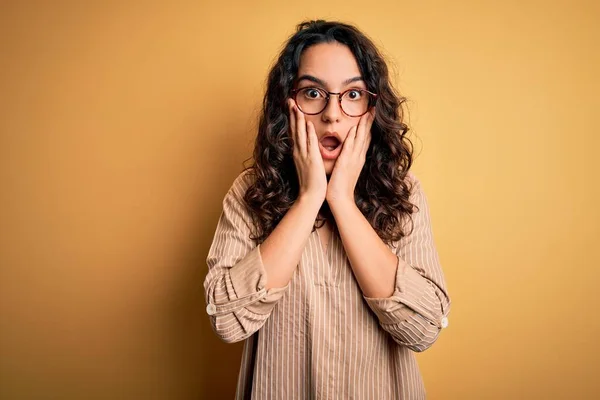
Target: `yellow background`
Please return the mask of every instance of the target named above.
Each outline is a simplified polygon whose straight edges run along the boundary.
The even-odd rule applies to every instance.
[[[417,150],[414,168],[429,197],[435,236],[454,306],[448,326],[432,349],[417,355],[430,399],[588,399],[600,397],[598,287],[600,280],[599,178],[600,8],[597,1],[360,1],[328,2],[163,2],[2,2],[0,18],[0,397],[4,399],[208,399],[233,398],[241,345],[222,344],[211,331],[205,311],[202,282],[206,273],[205,260],[226,191],[250,154],[267,71],[286,38],[303,18],[332,18],[354,23],[371,36],[390,60],[397,88],[409,99],[411,134]]]

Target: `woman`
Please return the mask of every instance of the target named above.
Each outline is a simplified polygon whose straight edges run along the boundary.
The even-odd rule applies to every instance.
[[[446,325],[451,303],[432,237],[427,200],[418,179],[409,170],[412,163],[412,147],[405,135],[409,129],[402,121],[402,101],[391,88],[386,63],[372,42],[352,25],[318,20],[301,23],[270,71],[253,158],[255,162],[238,176],[223,200],[223,209],[207,259],[209,271],[204,283],[208,312],[214,330],[226,343],[246,340],[237,387],[237,399],[338,399],[424,399],[425,391],[414,354],[430,347]]]

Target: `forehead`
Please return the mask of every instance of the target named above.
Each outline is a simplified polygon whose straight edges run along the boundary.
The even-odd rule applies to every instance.
[[[339,85],[344,81],[350,78],[361,76],[358,65],[354,56],[348,47],[337,42],[331,43],[321,43],[310,47],[303,52],[300,61],[298,76],[306,74],[314,76],[326,82],[331,86]]]

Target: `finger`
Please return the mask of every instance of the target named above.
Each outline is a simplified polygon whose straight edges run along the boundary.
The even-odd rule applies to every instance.
[[[370,129],[368,129],[366,135],[365,140],[363,145],[361,154],[363,158],[366,158],[366,153],[367,153],[370,146],[372,135],[372,133]]]
[[[309,155],[312,152],[315,156],[319,156],[319,153],[318,140],[315,128],[313,123],[309,121],[308,123],[307,121],[307,133],[308,131],[307,140],[307,149]]]
[[[295,114],[297,118],[296,123],[296,127],[298,143],[302,156],[305,157],[307,156],[307,139],[306,122],[303,114],[295,104],[294,108],[295,110]]]
[[[294,146],[297,141],[296,134],[296,118],[294,108],[294,101],[293,99],[289,99],[288,104],[290,119],[290,135],[294,142]]]
[[[366,129],[364,130],[366,131],[364,145],[364,155],[367,152],[371,142],[372,136],[372,128],[374,121],[374,108],[368,113],[369,117],[369,118]]]
[[[357,144],[362,151],[365,139],[366,127],[368,121],[367,121],[369,117],[369,113],[367,113],[360,117],[359,123],[357,129],[357,136],[356,138]]]
[[[343,145],[342,152],[352,152],[352,151],[354,147],[356,138],[357,130],[357,126],[352,126]]]

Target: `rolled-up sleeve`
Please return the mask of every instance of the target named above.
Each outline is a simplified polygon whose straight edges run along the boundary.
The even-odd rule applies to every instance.
[[[414,175],[409,174],[413,181],[410,202],[418,207],[412,215],[413,227],[412,233],[404,237],[394,246],[398,261],[395,279],[395,291],[389,298],[376,298],[364,297],[366,302],[376,315],[382,328],[391,334],[396,342],[418,352],[422,352],[431,346],[437,339],[441,330],[448,326],[448,316],[451,304],[433,237],[427,199],[419,181]]]
[[[243,194],[248,185],[244,175],[240,175],[224,197],[222,210],[207,258],[208,272],[204,282],[205,295],[207,306],[206,310],[209,316],[214,331],[225,342],[232,343],[246,339],[262,327],[276,305],[289,287],[266,289],[266,272],[261,258],[260,245],[256,245],[249,237],[251,219],[243,202]]]

